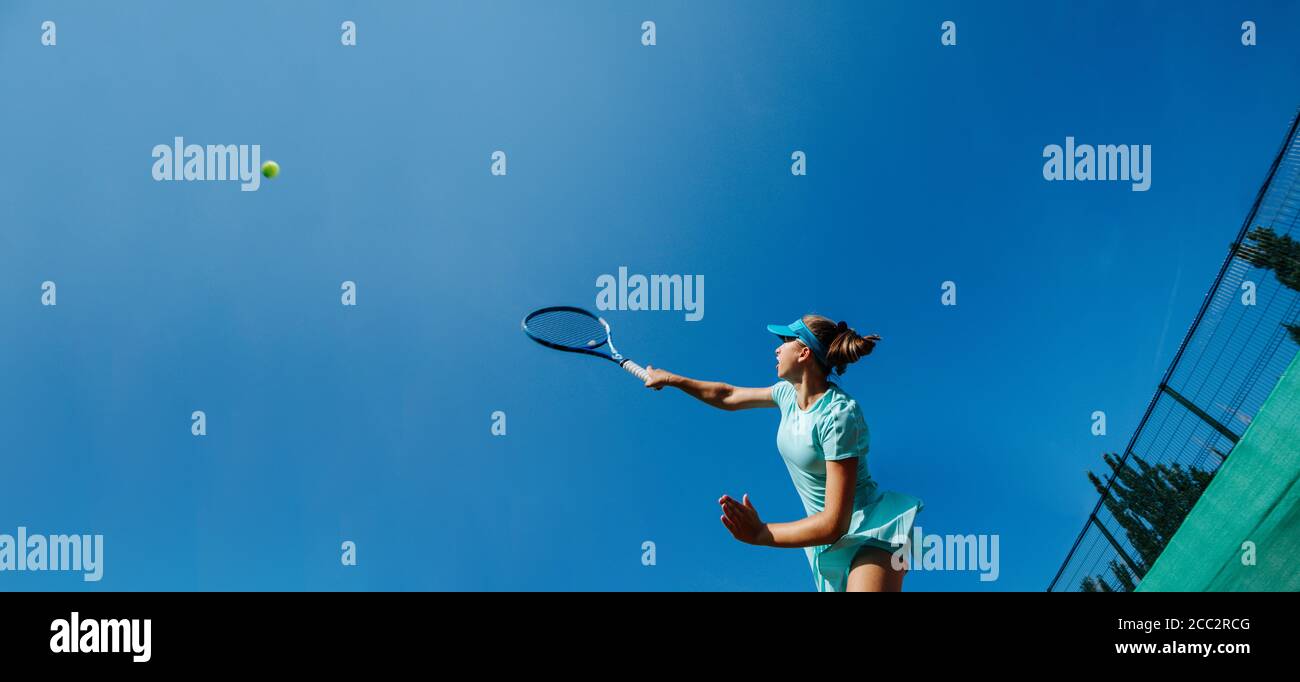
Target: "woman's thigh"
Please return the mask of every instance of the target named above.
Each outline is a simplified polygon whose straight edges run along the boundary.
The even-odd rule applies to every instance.
[[[847,583],[846,592],[899,592],[907,569],[895,569],[891,562],[893,554],[883,549],[864,545],[856,554],[852,563]]]

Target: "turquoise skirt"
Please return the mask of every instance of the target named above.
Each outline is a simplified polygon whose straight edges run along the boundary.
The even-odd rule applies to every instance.
[[[818,592],[844,592],[853,559],[863,546],[876,547],[893,553],[906,544],[911,534],[916,515],[925,507],[920,499],[904,494],[891,491],[882,491],[876,500],[853,512],[848,532],[833,544],[805,548]]]

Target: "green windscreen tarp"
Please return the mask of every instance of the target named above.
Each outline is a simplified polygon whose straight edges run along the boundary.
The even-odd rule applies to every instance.
[[[1206,489],[1138,587],[1138,591],[1300,591],[1300,397],[1300,354],[1293,360]],[[1242,548],[1248,542],[1254,545],[1253,566],[1248,550]]]

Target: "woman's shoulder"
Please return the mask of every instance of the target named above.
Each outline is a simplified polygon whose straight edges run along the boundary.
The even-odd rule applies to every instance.
[[[855,398],[836,385],[832,383],[828,393],[828,398],[820,412],[820,422],[832,422],[842,424],[846,422],[857,422],[865,426],[865,417],[859,404]]]
[[[857,401],[847,392],[838,385],[834,383],[830,383],[828,389],[828,399],[826,405],[828,412],[854,411],[860,411]]]
[[[770,387],[772,399],[777,405],[783,409],[793,400],[793,386],[787,381],[782,379]]]
[[[821,412],[814,432],[821,443],[824,457],[829,460],[837,460],[852,456],[864,455],[868,452],[869,431],[858,403],[851,395],[834,386],[831,390],[832,394]]]

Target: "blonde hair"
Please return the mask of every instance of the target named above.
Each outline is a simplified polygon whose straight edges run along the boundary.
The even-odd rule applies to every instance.
[[[870,354],[881,337],[874,334],[861,336],[844,321],[837,323],[821,315],[808,314],[802,317],[802,321],[812,332],[826,352],[826,363],[830,367],[824,367],[829,375],[832,369],[840,376],[844,373],[846,366]]]

